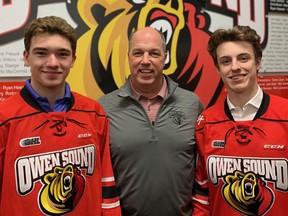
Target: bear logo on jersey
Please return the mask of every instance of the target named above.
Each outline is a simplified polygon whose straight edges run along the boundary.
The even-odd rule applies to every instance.
[[[64,167],[55,167],[52,172],[45,175],[42,181],[43,181],[44,185],[41,192],[40,196],[40,200],[39,200],[42,211],[46,214],[51,215],[62,215],[72,211],[78,203],[84,191],[85,183],[84,177],[81,174],[79,169],[70,164],[69,164]]]
[[[268,211],[271,206],[273,202],[273,195],[270,189],[266,185],[262,179],[257,177],[254,173],[250,172],[246,173],[243,173],[239,171],[235,171],[233,175],[229,175],[224,178],[226,183],[223,188],[223,195],[226,201],[234,208],[238,211],[248,216],[255,216],[262,215]]]

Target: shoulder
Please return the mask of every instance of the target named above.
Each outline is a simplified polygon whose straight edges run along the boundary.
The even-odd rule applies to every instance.
[[[33,113],[38,112],[37,110],[36,110],[27,103],[25,101],[18,92],[15,95],[11,96],[0,103],[0,124],[4,121],[9,120],[7,119],[12,119],[16,117],[23,116]]]
[[[180,102],[186,104],[192,104],[202,106],[202,103],[199,98],[194,92],[184,89],[180,87],[177,87],[174,92],[172,92],[171,96],[178,102]]]
[[[269,95],[269,101],[268,108],[266,114],[270,114],[269,115],[273,113],[277,114],[277,116],[281,114],[282,117],[283,115],[283,118],[287,118],[288,116],[288,99],[278,96],[270,94]]]
[[[181,87],[178,87],[175,89],[175,93],[179,94],[177,95],[182,95],[186,97],[193,98],[200,101],[199,97],[193,92],[182,88]]]
[[[225,99],[221,99],[223,100],[218,101],[213,105],[205,109],[202,114],[205,115],[206,115],[210,116],[214,114],[215,115],[217,115],[217,113],[225,113],[225,108],[226,110],[225,103],[226,105]]]
[[[123,99],[124,98],[119,96],[120,89],[118,89],[98,98],[98,101],[101,105],[105,111],[109,111],[110,110],[118,107]]]
[[[215,123],[225,121],[229,121],[229,119],[225,112],[225,100],[221,100],[216,103],[208,108],[207,108],[202,112],[197,121],[199,125],[201,124],[202,126],[208,122],[213,123],[211,122]]]
[[[98,104],[98,102],[96,100],[83,95],[76,92],[71,92],[75,100],[75,103],[80,103],[88,105],[89,104],[93,105],[93,106]]]
[[[275,95],[269,94],[271,102],[282,104],[288,104],[288,99],[286,98]]]
[[[186,100],[191,102],[191,101],[195,102],[199,102],[200,104],[200,100],[199,98],[194,92],[184,89],[180,87],[179,87],[178,83],[177,83],[170,78],[166,75],[164,75],[165,80],[166,79],[168,87],[168,91],[171,96],[177,99],[182,100]]]
[[[75,101],[74,100],[74,104],[72,108],[72,109],[89,110],[95,110],[102,113],[103,111],[103,109],[100,103],[96,101],[96,100],[83,95],[76,92],[71,92],[73,96]]]
[[[116,89],[118,90],[115,90],[107,94],[100,97],[100,99],[99,97],[97,101],[102,104],[103,103],[108,103],[112,100],[118,98],[118,94],[120,90],[121,89]]]

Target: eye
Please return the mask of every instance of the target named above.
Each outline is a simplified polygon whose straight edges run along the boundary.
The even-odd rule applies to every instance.
[[[142,56],[143,52],[136,50],[138,51],[133,51],[133,56],[137,57]]]
[[[62,52],[58,54],[60,57],[65,57],[70,56],[70,53]]]
[[[241,62],[245,62],[248,61],[248,57],[244,56],[243,55],[240,59]]]
[[[231,59],[227,58],[224,58],[220,60],[220,64],[222,65],[226,65],[225,66],[230,64],[231,63]]]
[[[250,54],[245,53],[243,54],[242,54],[238,56],[238,60],[243,63],[247,62],[248,61],[252,58]]]
[[[48,54],[46,52],[42,51],[38,51],[34,53],[38,56],[46,56]]]
[[[158,57],[161,56],[161,53],[157,52],[158,51],[154,51],[150,53],[150,56],[154,57]]]

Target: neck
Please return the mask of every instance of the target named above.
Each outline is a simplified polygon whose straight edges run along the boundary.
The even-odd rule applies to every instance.
[[[35,86],[31,85],[34,90],[42,97],[46,97],[48,100],[51,108],[53,108],[55,101],[60,98],[63,98],[65,94],[65,82],[64,85],[59,86],[55,87],[50,87],[52,88],[42,86],[40,87]]]
[[[157,95],[160,91],[163,85],[163,79],[165,78],[161,79],[161,83],[160,81],[158,85],[150,86],[152,85],[146,86],[145,86],[133,83],[133,80],[131,80],[131,84],[135,91],[141,95],[149,99]]]
[[[228,91],[228,95],[229,99],[231,102],[235,107],[239,107],[243,108],[244,105],[257,94],[258,88],[258,84],[255,89],[253,91],[240,93],[231,92],[229,93]]]

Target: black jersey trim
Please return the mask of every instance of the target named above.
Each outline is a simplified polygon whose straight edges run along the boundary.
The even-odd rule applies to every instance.
[[[96,116],[104,117],[108,117],[104,114],[101,114],[94,110],[87,110],[75,109],[71,109],[71,111],[80,112],[92,113],[96,113],[98,115]]]
[[[8,119],[1,123],[0,122],[0,126],[2,126],[8,122],[10,121],[19,119],[28,117],[34,115],[36,115],[42,112],[34,112],[32,113],[31,113],[24,115],[11,118]]]
[[[42,107],[32,96],[29,92],[27,88],[25,87],[27,86],[25,86],[21,89],[20,94],[25,101],[31,106],[36,109],[42,112],[46,112],[47,113]],[[75,102],[75,99],[72,93],[71,95],[71,99],[69,104],[68,105],[67,111],[69,111],[71,109]]]
[[[108,187],[102,187],[102,198],[105,199],[113,198],[117,197],[117,191],[116,186],[112,186]]]

